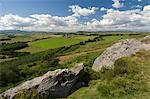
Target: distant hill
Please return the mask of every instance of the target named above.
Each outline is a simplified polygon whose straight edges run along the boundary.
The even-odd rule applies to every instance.
[[[52,32],[37,31],[30,31],[18,30],[0,30],[0,34],[16,34],[20,33],[18,34],[23,33],[27,33],[25,34],[30,33],[54,33]]]
[[[9,34],[10,34],[23,33],[29,33],[29,31],[16,30],[1,30],[0,33]]]

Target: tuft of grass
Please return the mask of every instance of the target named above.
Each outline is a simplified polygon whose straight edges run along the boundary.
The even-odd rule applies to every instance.
[[[24,90],[24,91],[17,94],[14,98],[15,99],[48,99],[48,94],[47,93],[43,94],[37,93],[39,92],[35,89],[31,89],[33,90]]]

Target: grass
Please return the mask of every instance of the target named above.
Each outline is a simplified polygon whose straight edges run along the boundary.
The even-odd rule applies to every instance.
[[[80,46],[77,48],[76,49],[76,50],[66,53],[64,56],[60,56],[60,64],[67,63],[68,65],[70,61],[71,62],[73,59],[74,61],[72,62],[75,62],[74,58],[79,59],[80,61],[80,56],[90,56],[87,54],[96,53],[97,55],[97,57],[108,47],[115,43],[119,40],[123,39],[132,38],[129,36],[105,36],[102,38],[104,39],[96,42],[91,42],[87,43],[84,45]],[[84,57],[83,58],[84,60]],[[87,60],[86,61],[87,63]]]
[[[58,36],[46,33],[33,33],[29,34],[19,34],[13,35],[16,37],[12,38],[11,39],[11,40],[4,41],[0,41],[0,43],[7,43],[20,42],[33,41],[37,39],[39,39],[51,37],[56,37]],[[0,40],[1,38],[5,39],[3,38],[10,38],[7,36],[0,36]]]
[[[149,96],[150,90],[150,51],[141,51],[135,54],[130,57],[128,57],[122,58],[117,61],[116,66],[120,65],[120,66],[124,67],[124,65],[126,65],[124,69],[126,68],[126,72],[120,72],[121,74],[116,73],[116,70],[120,71],[120,70],[122,71],[122,68],[120,68],[116,67],[115,70],[107,70],[104,72],[103,70],[103,74],[102,76],[100,72],[100,78],[102,79],[94,80],[90,81],[89,86],[90,87],[84,87],[78,90],[67,98],[70,99],[93,99],[94,96],[94,99],[149,99],[150,95]],[[110,75],[107,74],[110,73],[112,78],[110,80]],[[121,64],[121,62],[127,63],[125,64]],[[102,77],[105,76],[104,78]]]
[[[78,53],[91,51],[100,49],[104,49],[110,46],[119,40],[123,39],[132,38],[129,36],[104,36],[102,41],[101,39],[100,41],[87,43],[86,45],[80,46],[81,47],[72,52],[71,52],[67,54],[71,54]]]
[[[8,43],[19,42],[30,41],[34,39],[30,36],[28,35],[19,35],[13,38],[11,38],[11,40],[4,41],[0,41],[0,43]],[[6,35],[5,38],[8,38]],[[0,37],[2,37],[1,35]]]
[[[9,38],[9,37],[1,35],[0,34],[0,39],[5,39]]]
[[[140,73],[132,73],[132,70],[127,76],[125,75],[117,77],[112,76],[113,72],[108,70],[106,74],[98,76],[102,79],[97,80],[93,80],[89,83],[89,87],[84,87],[80,89],[74,93],[70,96],[67,98],[74,99],[94,99],[100,99],[98,98],[107,99],[109,98],[114,99],[118,98],[125,99],[129,99],[133,97],[133,95],[138,95],[135,90],[128,90],[129,89],[133,86],[137,88],[137,85],[139,88],[139,84],[142,84],[143,89],[148,89],[144,87],[146,86],[140,82],[141,80],[143,83],[143,78],[138,81],[134,80],[144,76],[140,76]],[[59,68],[66,68],[74,66],[75,64],[83,62],[84,63],[86,68],[88,68],[87,67],[91,69],[91,67],[95,58],[99,56],[105,49],[113,44],[119,40],[134,37],[132,36],[106,36],[102,38],[105,39],[100,41],[87,43],[84,45],[79,45],[69,48],[67,53],[64,55],[69,56],[69,58],[65,60],[66,61],[62,63]],[[40,51],[59,47],[72,45],[81,42],[79,41],[84,41],[90,38],[92,38],[92,36],[76,36],[72,38],[54,37],[47,39],[31,42],[30,41],[28,49],[23,49],[22,51],[38,52]],[[150,68],[147,66],[150,66],[149,52],[142,51],[133,56],[129,58],[125,59],[125,61],[129,62],[129,63],[133,61],[136,62],[136,66],[140,67],[140,71],[144,71],[144,75],[146,75],[146,78],[150,76]],[[36,75],[43,67],[41,66],[46,66],[45,64],[43,65],[40,64],[41,58],[40,61],[33,61],[28,63],[24,62],[18,68],[23,70],[21,72],[32,74],[33,72],[33,77],[38,75]],[[140,89],[139,94],[140,98],[145,97],[144,94],[148,97],[148,92],[142,91]],[[129,94],[125,93],[125,89],[126,87],[127,91],[131,91],[135,94]],[[93,78],[97,77],[97,75],[93,75],[92,71],[89,76]],[[118,83],[117,85],[115,84],[122,81],[122,85],[118,86]],[[31,66],[35,63],[38,64],[35,66]],[[44,72],[45,71],[49,70],[46,68],[44,68]],[[144,80],[144,81],[148,83],[149,77],[148,80]],[[109,78],[113,77],[114,77],[113,80]],[[129,86],[130,87],[124,85],[129,84]],[[48,60],[49,63],[52,60]],[[131,68],[135,70],[135,67]],[[83,78],[86,79],[85,75]],[[109,94],[111,95],[109,97],[108,93]],[[63,55],[65,54],[61,54],[59,55]],[[134,77],[135,79],[131,79]],[[150,85],[145,84],[148,86]],[[28,58],[27,58],[27,59],[31,60]],[[91,76],[96,76],[94,77]],[[108,77],[109,79],[107,80]]]
[[[26,48],[21,50],[22,51],[29,52],[33,53],[46,50],[49,49],[57,48],[59,47],[68,46],[79,43],[79,42],[94,38],[94,36],[76,36],[71,38],[57,37],[53,37],[48,39],[40,40],[32,42],[29,43],[29,47]]]

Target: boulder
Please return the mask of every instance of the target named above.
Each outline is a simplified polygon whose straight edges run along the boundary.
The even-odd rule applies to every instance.
[[[102,70],[100,69],[104,66],[106,68],[113,68],[114,64],[115,61],[120,58],[123,57],[131,56],[131,55],[136,53],[137,52],[142,49],[149,50],[150,48],[150,42],[146,41],[147,42],[142,42],[140,38],[140,40],[138,39],[124,39],[126,40],[121,40],[117,43],[108,48],[95,60],[93,65],[92,68],[95,72],[96,71]],[[148,35],[145,39],[149,37]]]
[[[25,90],[27,90],[36,89],[39,93],[43,93],[47,92],[49,93],[49,97],[65,97],[70,94],[71,90],[72,90],[74,85],[76,84],[78,80],[78,76],[84,68],[83,64],[78,64],[78,65],[70,69],[58,69],[54,71],[49,71],[45,74],[43,76],[37,77],[31,80],[25,82],[17,86],[6,91],[1,94],[0,95],[0,99],[2,99],[2,97],[4,97],[8,99],[13,99],[17,94],[21,93]]]
[[[40,84],[38,88],[38,92],[41,93],[49,93],[49,97],[59,98],[62,97],[67,97],[70,93],[74,86],[77,82],[78,80],[78,76],[83,69],[83,64],[79,64],[78,66],[71,69],[70,70],[66,69],[63,70],[56,75],[49,79],[48,77],[48,79],[44,79]]]

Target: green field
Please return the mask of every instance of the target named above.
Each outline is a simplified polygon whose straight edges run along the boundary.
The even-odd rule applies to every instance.
[[[38,34],[34,33],[30,33],[32,34],[18,34],[12,35],[15,37],[11,38],[10,39],[12,40],[0,41],[0,43],[7,43],[20,42],[33,41],[39,39],[46,38],[55,37],[59,37],[62,35],[56,35],[45,33],[36,33]],[[0,36],[0,39],[4,39],[9,38],[8,35],[2,35],[4,36]]]
[[[104,39],[96,42],[90,42],[84,45],[79,47],[79,48],[72,52],[66,54],[72,54],[76,53],[87,52],[91,51],[104,49],[110,46],[115,43],[119,40],[124,39],[134,38],[138,38],[140,36],[131,36],[125,35],[127,36],[105,36],[102,38]],[[143,36],[142,34],[141,36]]]
[[[79,43],[79,42],[94,38],[94,36],[77,36],[69,38],[59,37],[53,37],[48,39],[40,40],[28,43],[29,45],[30,46],[19,51],[29,52],[33,53],[43,51],[49,49],[61,47],[66,46],[68,46]]]

